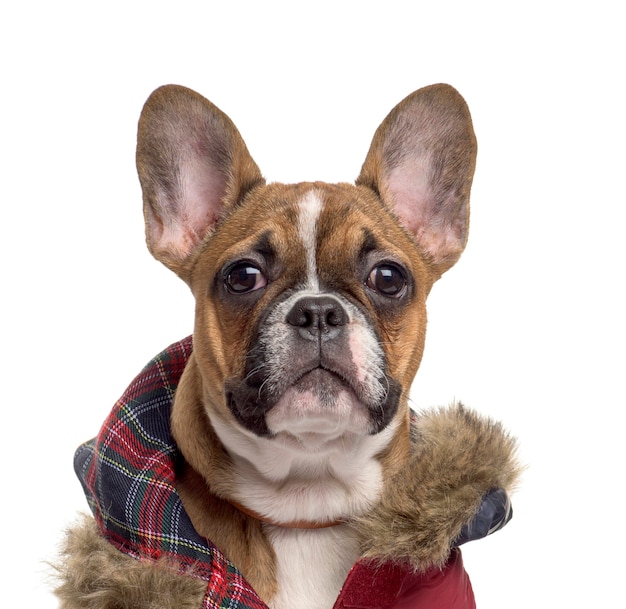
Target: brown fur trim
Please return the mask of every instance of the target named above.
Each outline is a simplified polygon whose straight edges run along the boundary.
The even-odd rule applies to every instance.
[[[386,486],[382,499],[374,510],[356,521],[355,529],[361,544],[363,557],[377,560],[407,561],[418,571],[443,564],[449,555],[452,542],[459,534],[463,525],[471,520],[481,503],[482,497],[489,491],[500,487],[511,492],[522,470],[516,459],[516,441],[505,432],[500,424],[479,416],[459,404],[427,412],[418,417],[414,452],[406,466]]]
[[[164,562],[140,561],[122,553],[102,537],[93,518],[86,516],[68,531],[61,552],[61,563],[55,566],[60,584],[55,591],[60,600],[60,609],[197,609],[201,606],[207,582],[180,574]]]

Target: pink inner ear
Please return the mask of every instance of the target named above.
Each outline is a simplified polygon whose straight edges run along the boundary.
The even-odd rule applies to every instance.
[[[429,255],[435,264],[439,264],[452,256],[456,257],[462,251],[464,244],[463,218],[446,216],[449,207],[445,203],[438,206],[435,200],[429,180],[430,159],[426,157],[416,157],[404,160],[403,164],[393,169],[388,175],[385,196],[389,196],[392,207],[402,224],[417,240],[423,252]]]
[[[429,164],[428,159],[414,158],[391,170],[386,181],[386,189],[390,196],[392,207],[406,229],[414,235],[418,234],[429,220],[429,213],[433,206],[431,191],[428,178]]]
[[[175,201],[170,200],[170,194],[162,192],[158,195],[157,206],[164,214],[160,220],[151,215],[150,224],[151,240],[154,250],[180,260],[184,260],[211,230],[221,216],[223,208],[223,199],[226,187],[226,179],[223,174],[209,163],[197,158],[187,160],[180,166],[179,187]]]
[[[223,199],[226,193],[227,185],[227,179],[223,173],[204,159],[196,158],[185,163],[181,168],[182,198],[181,220],[187,228],[188,233],[196,236],[196,243],[202,240],[212,228],[222,214],[224,204]]]

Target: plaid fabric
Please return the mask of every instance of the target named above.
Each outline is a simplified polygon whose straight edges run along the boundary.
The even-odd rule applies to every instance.
[[[201,609],[268,609],[234,565],[214,546],[195,531],[174,486],[174,467],[177,450],[170,433],[170,411],[174,393],[192,349],[192,338],[188,338],[172,345],[152,360],[136,378],[116,404],[97,437],[78,448],[74,462],[76,472],[82,484],[91,509],[105,537],[121,551],[136,558],[152,559],[169,558],[179,565],[180,570],[207,581],[207,589]]]

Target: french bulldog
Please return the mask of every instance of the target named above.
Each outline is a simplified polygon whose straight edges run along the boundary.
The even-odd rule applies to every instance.
[[[412,498],[445,480],[448,488],[431,495],[448,508],[456,488],[445,471],[453,462],[461,488],[472,458],[475,470],[484,467],[480,449],[487,445],[480,433],[458,434],[463,425],[493,433],[493,425],[480,426],[460,407],[451,416],[456,422],[433,433],[417,428],[409,404],[409,390],[422,359],[426,330],[426,301],[433,284],[460,258],[468,237],[470,192],[476,160],[476,141],[467,104],[455,89],[441,83],[414,92],[393,109],[378,128],[355,184],[314,182],[293,184],[266,183],[234,124],[221,110],[193,90],[171,85],[159,88],[148,98],[138,123],[137,166],[143,194],[147,246],[153,255],[187,283],[196,299],[193,346],[172,400],[170,429],[178,451],[175,487],[195,530],[221,550],[271,609],[332,609],[354,564],[365,556],[381,556],[370,540],[381,532],[363,525],[369,514],[387,510],[381,537],[389,536],[389,556],[402,551],[397,532],[406,525],[407,509],[383,507],[405,488],[408,468],[424,462],[425,446],[444,444],[438,464],[405,491]],[[508,440],[499,438],[505,455],[493,466],[509,473],[489,480],[455,518],[441,546],[444,559],[450,554],[451,540],[490,489],[508,486],[513,477]],[[408,548],[432,546],[411,536]],[[430,526],[418,525],[419,533],[427,541]]]

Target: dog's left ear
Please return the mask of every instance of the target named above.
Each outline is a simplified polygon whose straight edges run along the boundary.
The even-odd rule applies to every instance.
[[[186,263],[202,241],[223,215],[253,187],[264,182],[261,172],[251,157],[241,136],[232,121],[214,105],[196,92],[181,86],[168,85],[155,90],[145,103],[139,122],[137,148],[137,167],[143,193],[147,245],[152,254],[184,279],[188,280]]]
[[[469,225],[469,195],[474,172],[476,155],[476,141],[468,108],[464,100],[456,90],[448,85],[440,84],[423,88],[410,95],[393,109],[377,130],[356,185],[367,186],[379,194],[385,204],[391,208],[402,224],[416,239],[423,252],[430,258],[435,273],[439,276],[456,262],[465,247]]]

